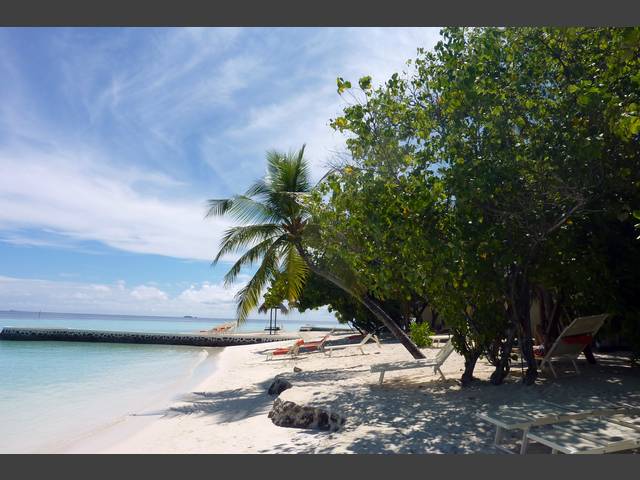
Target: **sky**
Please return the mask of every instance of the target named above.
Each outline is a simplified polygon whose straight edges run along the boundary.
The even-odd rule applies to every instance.
[[[235,310],[234,295],[252,272],[247,270],[236,284],[225,288],[222,279],[233,257],[211,266],[223,231],[233,225],[226,218],[204,219],[206,200],[239,194],[266,171],[265,152],[270,149],[293,150],[305,143],[314,180],[321,178],[333,156],[344,150],[344,137],[327,125],[347,103],[336,93],[336,77],[354,80],[370,74],[375,85],[406,69],[406,60],[414,58],[418,47],[429,49],[439,40],[438,28],[0,28],[0,310],[17,310],[119,314],[197,316],[232,318]],[[324,310],[294,316],[311,320],[330,319],[330,314]]]

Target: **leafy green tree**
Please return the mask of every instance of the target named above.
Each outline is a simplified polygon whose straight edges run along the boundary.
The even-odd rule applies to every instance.
[[[425,348],[430,347],[433,343],[431,336],[433,333],[428,323],[418,323],[414,321],[410,326],[410,335],[413,341],[421,348]]]
[[[446,33],[447,40],[435,54],[436,64],[427,87],[438,95],[439,128],[431,129],[442,152],[441,160],[449,167],[444,173],[446,183],[457,200],[459,210],[472,222],[474,216],[490,221],[492,229],[474,234],[486,242],[500,241],[505,245],[493,254],[494,267],[505,274],[506,284],[504,288],[511,325],[507,338],[517,335],[528,366],[525,382],[532,383],[537,373],[531,342],[530,305],[534,284],[549,285],[548,273],[576,266],[574,225],[578,222],[593,226],[596,217],[611,211],[613,199],[628,201],[637,197],[638,159],[636,120],[638,88],[629,77],[638,65],[639,29],[493,29],[471,30],[456,29]],[[510,347],[507,341],[501,369],[497,371],[493,381],[501,382]],[[558,256],[573,260],[563,265],[556,262]]]
[[[267,309],[279,308],[287,298],[289,291],[287,283],[287,277],[284,275],[277,275],[267,289],[263,296],[264,299],[263,306]]]
[[[372,149],[368,156],[362,158],[352,157],[345,166],[328,176],[327,181],[316,194],[310,208],[321,235],[320,241],[325,255],[339,256],[370,287],[370,294],[381,300],[389,312],[388,303],[404,303],[409,317],[420,318],[424,306],[434,307],[447,321],[447,325],[453,329],[456,346],[465,356],[467,367],[463,376],[463,383],[471,381],[473,368],[480,354],[491,349],[492,343],[504,328],[499,309],[504,310],[489,287],[489,281],[497,282],[497,275],[489,267],[482,282],[474,283],[469,275],[480,278],[470,262],[461,261],[464,245],[460,235],[456,233],[455,212],[452,199],[447,197],[441,180],[409,155],[386,155],[379,162]],[[493,324],[499,325],[493,329],[488,327]],[[416,309],[406,308],[416,304]],[[393,158],[402,160],[394,163]]]
[[[443,39],[432,52],[420,51],[411,75],[394,75],[381,88],[373,89],[369,78],[359,81],[362,98],[331,123],[338,130],[351,133],[347,141],[352,160],[333,179],[330,214],[346,222],[350,232],[336,232],[349,240],[352,266],[360,275],[377,277],[380,296],[400,271],[402,289],[422,294],[458,329],[457,344],[472,368],[480,351],[498,364],[492,380],[499,384],[506,374],[512,343],[517,336],[528,365],[525,381],[532,384],[537,372],[532,350],[530,316],[531,298],[539,286],[567,293],[564,298],[573,299],[590,294],[583,281],[581,292],[571,285],[566,271],[572,268],[587,274],[592,265],[606,263],[602,253],[584,243],[607,218],[628,216],[638,204],[640,173],[638,166],[640,29],[465,29],[443,29]],[[339,93],[350,91],[350,82],[338,79]],[[398,242],[411,251],[398,253]],[[583,238],[581,257],[575,254]],[[422,277],[404,275],[408,269]],[[370,252],[361,250],[374,243]],[[356,171],[357,181],[349,178]]]
[[[380,323],[373,314],[352,296],[325,279],[315,274],[311,273],[307,280],[300,296],[295,303],[295,307],[301,312],[317,309],[321,307],[327,307],[328,311],[334,314],[340,323],[348,323],[362,331],[371,332],[376,333],[381,327]]]
[[[294,306],[301,312],[317,309],[321,307],[327,307],[329,312],[334,314],[340,323],[348,323],[362,331],[381,334],[386,328],[371,312],[352,296],[325,279],[312,273],[307,280],[300,296]],[[406,321],[409,325],[406,301],[390,300],[383,301],[377,300],[385,311],[399,323]],[[410,318],[420,317],[425,304]]]
[[[320,229],[331,227],[308,223],[310,219],[303,197],[310,194],[311,188],[303,147],[296,153],[285,154],[273,151],[267,153],[268,171],[266,178],[255,182],[244,195],[238,195],[228,199],[209,200],[208,216],[229,214],[238,221],[251,224],[231,228],[225,233],[218,253],[214,260],[214,265],[225,255],[249,248],[236,262],[225,276],[225,284],[232,283],[244,267],[260,261],[257,271],[237,296],[237,316],[239,322],[244,321],[251,310],[257,307],[262,291],[281,277],[285,277],[286,297],[289,301],[294,301],[299,297],[308,274],[311,271],[351,295],[374,315],[405,347],[416,358],[425,358],[423,354],[394,320],[367,291],[362,282],[357,279],[349,269],[339,269],[342,264],[337,257],[330,265],[338,269],[339,275],[323,268],[323,246],[316,243]]]

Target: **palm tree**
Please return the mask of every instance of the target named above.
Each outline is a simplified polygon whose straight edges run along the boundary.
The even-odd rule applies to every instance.
[[[230,228],[223,236],[220,249],[213,262],[214,266],[225,255],[249,248],[236,262],[224,277],[225,285],[233,284],[243,267],[261,261],[252,279],[237,294],[237,318],[239,323],[246,319],[250,311],[257,307],[263,289],[280,277],[286,285],[285,298],[291,302],[299,297],[310,270],[352,295],[373,313],[406,348],[414,358],[425,358],[423,354],[407,335],[373,298],[366,294],[366,290],[346,274],[340,277],[319,267],[304,246],[303,236],[308,226],[309,216],[297,198],[301,194],[308,194],[312,189],[303,146],[298,152],[286,153],[267,151],[267,175],[250,186],[244,195],[237,195],[231,198],[209,200],[207,217],[229,215],[246,225]]]
[[[225,255],[237,252],[251,246],[236,262],[224,277],[225,285],[233,284],[243,267],[262,260],[255,274],[237,294],[237,317],[239,322],[244,321],[251,310],[257,306],[263,289],[282,274],[286,280],[286,299],[295,300],[301,291],[309,270],[292,240],[301,238],[306,224],[306,216],[294,194],[310,192],[310,186],[308,166],[304,158],[304,145],[297,153],[267,152],[267,175],[250,186],[244,195],[237,195],[229,199],[209,200],[207,217],[228,214],[240,222],[250,224],[231,228],[224,233],[219,251],[214,260],[214,265]]]

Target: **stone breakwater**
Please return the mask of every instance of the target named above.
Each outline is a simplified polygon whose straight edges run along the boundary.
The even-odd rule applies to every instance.
[[[108,331],[84,330],[59,328],[55,329],[47,328],[28,328],[4,327],[0,332],[0,340],[35,341],[61,341],[143,344],[185,345],[190,346],[219,347],[254,344],[287,340],[296,340],[298,336],[291,336],[260,334],[206,334],[172,333],[159,333]]]

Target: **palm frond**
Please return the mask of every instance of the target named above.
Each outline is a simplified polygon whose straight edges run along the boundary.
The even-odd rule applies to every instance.
[[[206,213],[205,218],[208,218],[214,216],[222,216],[226,214],[228,210],[232,203],[232,199],[211,199],[207,201],[208,208]]]
[[[259,303],[261,293],[269,282],[276,277],[277,273],[278,253],[279,245],[273,244],[264,255],[262,263],[254,275],[244,287],[238,291],[235,297],[237,304],[236,314],[238,323],[244,322],[249,314]]]
[[[278,211],[280,216],[290,218],[298,216],[303,209],[297,197],[299,194],[309,192],[310,186],[306,162],[299,162],[297,156],[291,153],[281,159],[277,173],[270,178],[270,184],[272,192],[269,196],[268,202],[270,206],[274,211]]]
[[[302,191],[307,192],[311,188],[309,166],[304,157],[304,151],[306,146],[304,143],[302,147],[298,152],[295,159],[296,165],[295,185],[298,187],[295,191],[299,192]]]
[[[259,243],[243,254],[234,264],[224,276],[224,282],[225,286],[229,286],[235,281],[241,270],[245,266],[249,267],[255,263],[266,254],[273,245],[277,243],[281,243],[285,240],[282,236],[278,238],[270,237]]]
[[[263,179],[259,179],[250,186],[245,193],[245,196],[249,197],[253,197],[257,196],[260,197],[264,197],[268,196],[271,192],[271,188],[269,184]]]
[[[309,269],[305,261],[300,255],[294,245],[290,243],[286,245],[284,252],[285,254],[283,269],[287,280],[287,299],[290,301],[294,301],[298,299],[301,293],[309,273]]]
[[[277,224],[262,224],[258,225],[252,225],[233,227],[225,231],[220,244],[219,250],[212,264],[215,265],[224,254],[235,253],[251,245],[271,238],[275,238],[283,233],[281,226]]]
[[[278,177],[279,171],[284,159],[286,155],[276,150],[269,150],[266,152],[267,168],[267,174],[266,179],[267,183],[271,183],[273,179]]]
[[[288,297],[293,300],[300,296],[309,268],[292,243],[291,235],[298,236],[305,228],[306,212],[298,197],[311,191],[309,167],[304,157],[305,145],[299,151],[286,153],[271,150],[266,153],[268,175],[250,185],[245,194],[222,200],[209,200],[206,217],[228,215],[245,225],[229,229],[224,233],[218,253],[213,262],[214,266],[224,255],[249,248],[234,264],[225,276],[225,285],[234,283],[243,267],[261,262],[255,274],[236,296],[238,321],[243,321],[258,304],[261,293],[265,286],[278,275],[285,274],[288,281]]]
[[[228,199],[219,200],[217,199],[208,200],[208,209],[205,218],[215,216],[230,215],[238,221],[243,223],[264,222],[270,222],[277,219],[277,213],[269,209],[267,204],[258,202],[248,196],[238,195]]]

